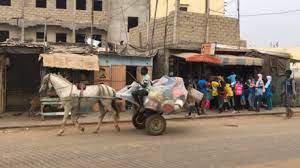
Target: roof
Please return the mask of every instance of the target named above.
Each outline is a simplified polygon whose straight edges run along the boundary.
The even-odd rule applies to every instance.
[[[258,50],[268,52],[282,53],[289,54],[290,58],[297,61],[300,61],[300,46],[295,46],[297,47],[280,48],[257,48]]]

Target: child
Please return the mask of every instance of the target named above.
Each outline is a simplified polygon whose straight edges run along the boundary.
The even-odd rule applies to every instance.
[[[230,111],[231,109],[234,113],[234,105],[235,107],[234,102],[233,91],[230,84],[228,83],[226,83],[225,88],[226,95],[225,96],[225,102],[228,106]]]
[[[187,90],[188,90],[188,94],[186,103],[187,107],[187,111],[188,113],[186,114],[186,118],[190,118],[192,113],[195,112],[199,113],[197,114],[200,115],[199,111],[196,110],[196,105],[195,107],[196,102],[195,98],[191,95],[193,87],[193,85],[191,84],[189,84]]]
[[[239,81],[237,81],[235,87],[235,109],[237,112],[238,113],[239,113],[242,107],[241,102],[241,98],[243,94],[243,86],[241,82]]]

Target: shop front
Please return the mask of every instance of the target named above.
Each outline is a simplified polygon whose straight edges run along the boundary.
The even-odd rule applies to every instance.
[[[34,97],[38,95],[38,91],[40,83],[41,75],[41,66],[38,60],[39,54],[42,53],[43,45],[27,44],[1,43],[0,46],[0,112],[21,111],[27,111],[30,106],[30,100]]]
[[[98,72],[95,73],[95,82],[97,83],[101,83],[106,84],[112,87],[117,90],[119,90],[126,86],[126,85],[130,85],[133,81],[138,80],[142,79],[141,78],[140,72],[142,67],[148,67],[149,73],[149,74],[152,78],[153,57],[141,56],[125,56],[114,53],[100,53],[99,58],[99,63],[100,67]]]

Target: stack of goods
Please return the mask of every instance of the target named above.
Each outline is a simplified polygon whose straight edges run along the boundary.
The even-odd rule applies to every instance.
[[[165,114],[169,114],[183,107],[187,97],[187,91],[184,85],[184,82],[182,78],[165,76],[160,79],[153,82],[154,83],[149,92],[148,98],[147,99],[145,103],[145,107],[157,111],[161,111]]]

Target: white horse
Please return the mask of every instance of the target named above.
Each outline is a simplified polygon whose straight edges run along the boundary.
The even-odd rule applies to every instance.
[[[53,74],[48,74],[43,77],[40,89],[40,94],[48,90],[53,87],[60,99],[64,108],[64,115],[61,128],[57,134],[60,137],[64,132],[64,128],[67,121],[68,116],[71,112],[71,119],[74,125],[82,132],[84,132],[84,127],[81,126],[78,121],[79,117],[78,108],[79,102],[81,98],[86,98],[91,104],[99,101],[100,107],[100,112],[97,127],[94,133],[98,133],[102,124],[103,119],[107,112],[113,112],[114,120],[114,125],[117,131],[120,132],[120,127],[118,126],[119,112],[116,106],[116,99],[110,99],[116,96],[116,91],[112,88],[106,85],[101,84],[97,85],[93,85],[87,86],[85,90],[82,92],[78,89],[76,85],[74,85],[66,79],[59,75]],[[91,97],[98,97],[96,96],[107,97],[106,99],[97,100]]]

